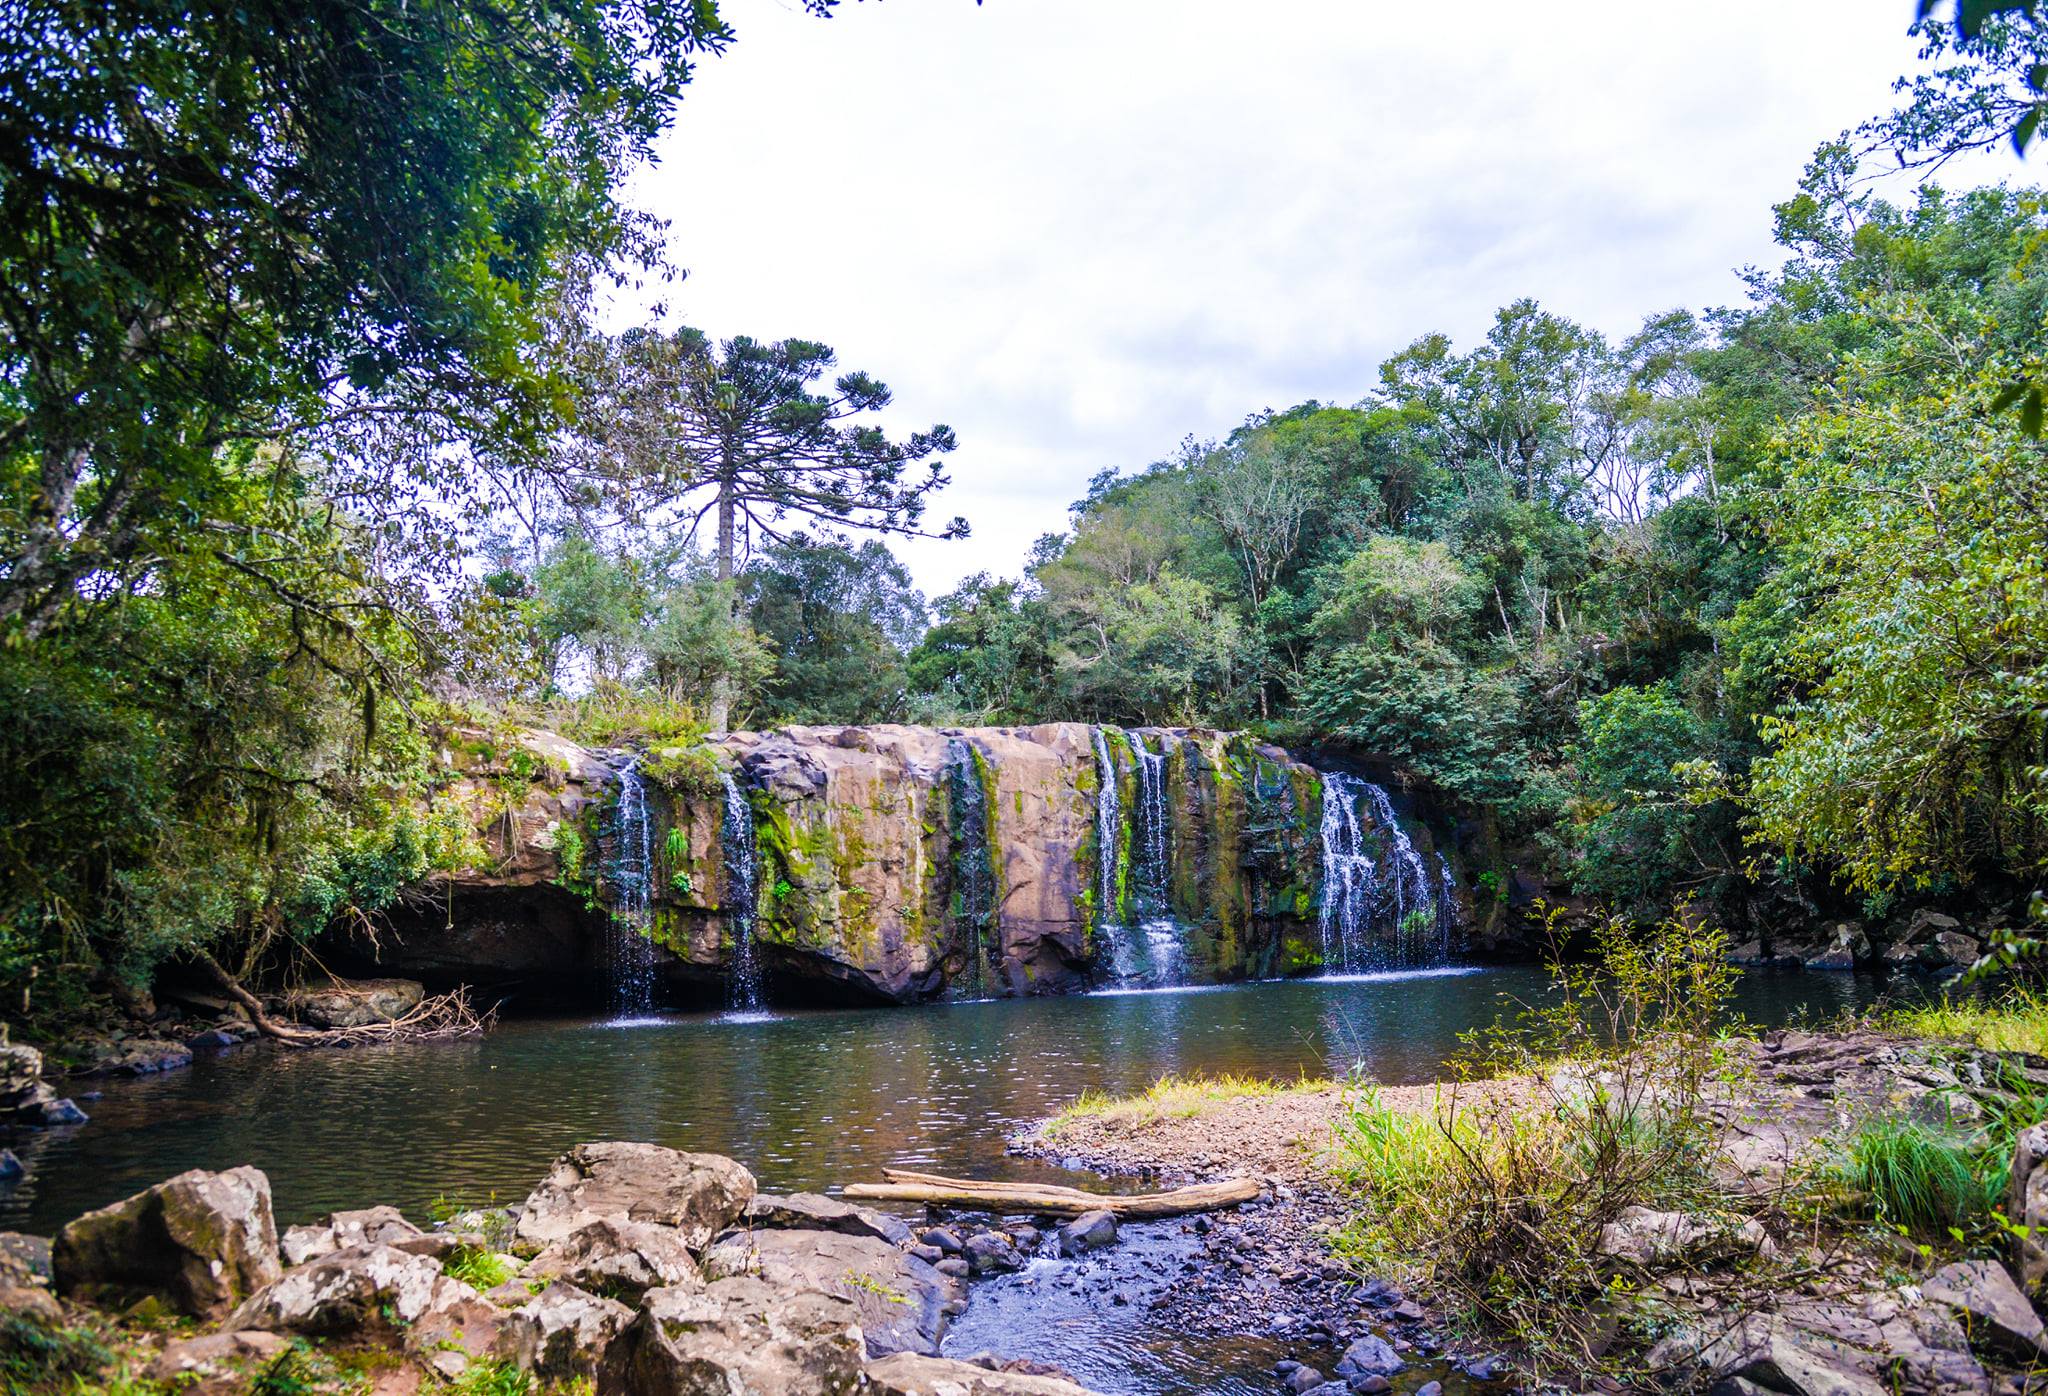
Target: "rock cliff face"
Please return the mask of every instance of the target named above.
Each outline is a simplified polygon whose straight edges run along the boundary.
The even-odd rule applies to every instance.
[[[599,975],[631,849],[621,846],[620,772],[631,766],[652,827],[626,836],[649,849],[644,922],[671,998],[722,994],[736,963],[754,963],[776,997],[866,1001],[1070,992],[1110,977],[1140,923],[1173,924],[1175,977],[1194,983],[1314,972],[1321,964],[1323,778],[1309,765],[1239,733],[1050,724],[1024,728],[803,727],[730,735],[696,751],[588,752],[541,732],[522,737],[527,757],[494,752],[465,766],[453,798],[475,825],[479,864],[426,886],[374,956],[383,968],[428,979],[562,981]],[[750,844],[735,844],[735,819],[749,820]]]

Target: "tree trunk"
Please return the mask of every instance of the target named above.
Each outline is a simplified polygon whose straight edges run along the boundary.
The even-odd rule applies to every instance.
[[[735,575],[735,506],[731,479],[721,482],[718,504],[716,575],[722,589],[728,588]],[[713,735],[724,735],[729,729],[733,694],[729,675],[720,675],[714,682],[709,726]],[[736,621],[736,599],[730,591],[725,590],[725,603],[728,607],[727,623]]]
[[[1060,1186],[966,1180],[885,1168],[886,1184],[848,1184],[842,1195],[853,1200],[909,1201],[1001,1212],[1078,1216],[1105,1210],[1123,1219],[1155,1219],[1238,1206],[1259,1197],[1263,1188],[1255,1179],[1239,1178],[1150,1194],[1098,1194]]]

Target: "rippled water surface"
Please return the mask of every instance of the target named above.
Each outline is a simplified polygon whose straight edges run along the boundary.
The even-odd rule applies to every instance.
[[[1332,1073],[1357,1065],[1388,1084],[1434,1078],[1463,1030],[1493,1020],[1506,996],[1536,994],[1542,979],[1531,969],[1489,969],[1354,976],[1348,979],[876,1010],[641,1019],[632,1024],[514,1019],[477,1042],[316,1052],[246,1046],[157,1079],[97,1082],[91,1125],[9,1139],[30,1165],[29,1180],[0,1195],[0,1227],[48,1232],[73,1216],[186,1168],[256,1164],[271,1176],[280,1223],[308,1220],[333,1209],[387,1202],[419,1215],[435,1197],[521,1199],[557,1153],[579,1141],[618,1137],[731,1154],[750,1165],[767,1189],[828,1189],[897,1164],[970,1174],[1023,1173],[1034,1165],[1003,1155],[1005,1136],[1093,1088],[1116,1092],[1142,1088],[1165,1072]],[[1740,1003],[1753,1020],[1777,1023],[1804,1009],[1823,1016],[1871,997],[1869,981],[1844,974],[1752,975]]]

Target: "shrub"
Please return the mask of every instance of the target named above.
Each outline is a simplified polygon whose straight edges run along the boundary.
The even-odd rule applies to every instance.
[[[1733,978],[1721,933],[1679,916],[1645,931],[1612,919],[1596,931],[1597,965],[1567,965],[1561,956],[1554,912],[1545,921],[1551,936],[1552,999],[1471,1036],[1455,1064],[1459,1080],[1423,1112],[1396,1112],[1371,1086],[1356,1089],[1337,1125],[1333,1167],[1356,1194],[1356,1212],[1335,1238],[1339,1253],[1376,1267],[1406,1269],[1451,1299],[1466,1321],[1516,1341],[1537,1369],[1595,1371],[1609,1320],[1599,1299],[1612,1268],[1598,1250],[1602,1229],[1630,1206],[1685,1208],[1707,1205],[1714,1191],[1706,1170],[1720,1129],[1708,1104],[1708,1088],[1731,1073],[1717,1034]]]

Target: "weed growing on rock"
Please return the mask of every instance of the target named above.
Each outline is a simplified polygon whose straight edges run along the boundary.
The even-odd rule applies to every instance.
[[[453,1252],[443,1266],[444,1273],[481,1291],[488,1291],[513,1278],[515,1271],[504,1257],[491,1251],[472,1247],[461,1247]]]

